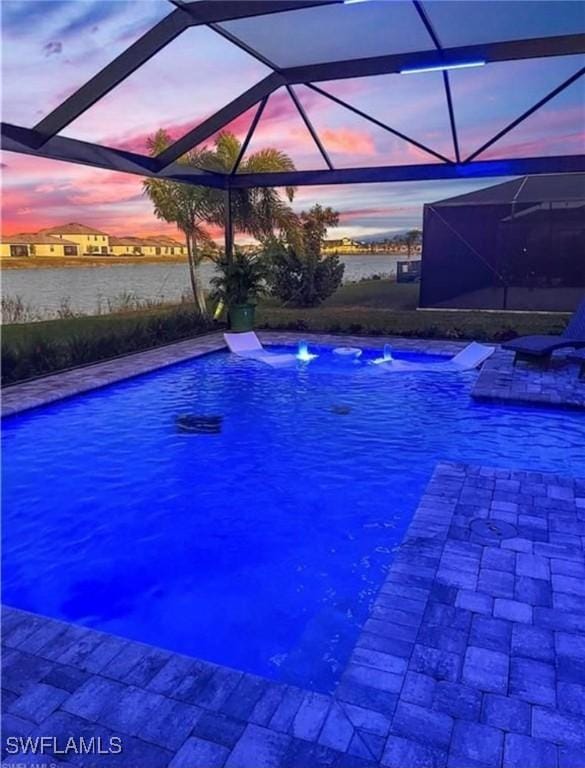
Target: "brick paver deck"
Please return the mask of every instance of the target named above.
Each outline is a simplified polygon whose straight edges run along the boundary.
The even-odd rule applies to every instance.
[[[433,768],[585,768],[585,481],[548,474],[500,470],[447,463],[438,465],[389,572],[334,696],[325,696],[87,629],[5,607],[3,617],[3,736],[56,736],[62,746],[69,737],[120,736],[124,749],[120,755],[70,755],[54,765],[139,768],[369,768],[413,768],[424,765]],[[22,765],[21,757],[5,757],[5,766]]]
[[[223,348],[225,344],[221,333],[212,333],[149,350],[128,355],[118,358],[57,373],[3,388],[2,393],[2,416],[8,415],[39,406],[114,383]]]
[[[585,409],[585,380],[579,378],[579,364],[569,361],[567,352],[561,351],[554,354],[549,368],[543,368],[533,363],[519,362],[513,366],[514,353],[498,348],[497,352],[483,365],[472,392],[474,399],[496,402],[501,401],[541,404]]]

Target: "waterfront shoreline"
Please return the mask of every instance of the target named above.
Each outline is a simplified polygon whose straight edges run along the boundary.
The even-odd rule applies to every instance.
[[[12,257],[0,260],[0,270],[20,270],[62,268],[76,268],[93,267],[97,268],[124,265],[153,264],[187,264],[187,258],[182,256],[99,256],[93,255],[78,257],[32,257],[16,258]],[[336,254],[341,258],[380,257],[394,257],[406,261],[414,261],[421,258],[420,254],[413,254],[409,257],[407,253],[397,253],[393,251],[372,253],[366,251],[357,253],[342,253]],[[212,258],[203,260],[213,262]]]
[[[187,264],[187,258],[178,256],[101,256],[88,256],[86,257],[33,257],[4,259],[0,261],[0,270],[67,268],[103,267],[125,265],[150,264]]]

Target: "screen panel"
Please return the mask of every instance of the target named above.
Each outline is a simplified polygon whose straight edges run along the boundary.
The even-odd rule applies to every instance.
[[[172,140],[176,140],[270,73],[268,68],[207,27],[194,27],[188,29],[72,123],[63,131],[62,135],[141,153],[145,151],[147,137],[162,128],[167,131]]]
[[[280,67],[285,67],[421,50],[434,49],[433,44],[412,3],[405,0],[378,0],[374,2],[343,3],[228,22],[221,25],[228,31],[239,38]]]
[[[522,122],[515,128],[479,155],[477,159],[490,159],[583,154],[585,147],[585,77],[582,77]]]
[[[520,203],[449,205],[442,204],[425,206],[421,293],[421,306],[439,308],[574,311],[582,298],[585,284],[585,200]]]
[[[2,0],[2,120],[31,128],[174,9],[166,0],[119,0],[61,0],[55,2],[16,0]]]
[[[320,88],[377,119],[383,123],[420,142],[450,159],[455,159],[446,97],[442,74],[439,71],[409,75],[396,74],[336,81],[318,84]]]
[[[259,107],[256,105],[234,119],[225,126],[197,145],[194,149],[197,153],[201,153],[202,161],[199,166],[209,170],[230,173],[234,168],[242,146],[247,136]],[[218,153],[218,143],[221,137],[227,137],[227,141],[221,142],[221,148]],[[208,158],[204,157],[208,153],[212,155]]]
[[[382,165],[405,165],[440,162],[437,158],[348,110],[305,86],[295,86],[295,90],[330,157],[335,168],[370,167]]]
[[[584,55],[494,63],[478,68],[454,70],[449,73],[458,136],[463,157],[468,156],[576,72],[585,64]]]
[[[326,169],[326,164],[300,114],[286,89],[282,88],[270,95],[265,108],[255,130],[239,169],[242,173],[250,170],[258,170],[258,160],[252,157],[258,153],[268,149],[284,153],[293,164],[296,170]],[[268,165],[262,169],[267,172],[285,170],[277,165]]]
[[[582,3],[571,0],[506,0],[506,2],[487,0],[423,0],[423,6],[431,21],[443,47],[459,46],[494,42],[582,33],[585,32],[585,10]]]

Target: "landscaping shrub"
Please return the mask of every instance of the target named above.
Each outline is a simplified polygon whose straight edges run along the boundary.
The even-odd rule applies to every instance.
[[[129,353],[144,350],[163,344],[184,339],[209,330],[211,326],[192,310],[183,306],[169,310],[121,315],[70,318],[45,322],[4,326],[2,341],[2,385],[80,365],[87,364]]]
[[[273,295],[279,298],[283,302],[301,306],[310,306],[318,304],[333,294],[339,286],[343,277],[344,267],[337,255],[322,256],[315,264],[309,264],[305,258],[301,257],[291,248],[283,245],[282,249],[273,249],[269,263],[269,284]]]
[[[292,242],[286,239],[271,239],[266,242],[264,248],[264,255],[268,268],[267,278],[271,293],[285,303],[301,307],[309,307],[316,306],[335,293],[341,284],[345,268],[337,254],[323,256],[322,251],[328,226],[337,226],[340,216],[329,207],[325,208],[316,204],[307,212],[302,212],[299,217],[300,229]]]

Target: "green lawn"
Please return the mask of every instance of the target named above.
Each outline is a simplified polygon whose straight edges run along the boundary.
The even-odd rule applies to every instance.
[[[391,283],[387,281],[372,280],[343,286],[320,307],[305,309],[281,307],[275,299],[262,300],[257,309],[257,326],[263,328],[373,335],[397,335],[432,338],[469,339],[499,341],[521,335],[540,333],[559,334],[564,328],[569,316],[539,313],[417,310],[418,285]],[[2,383],[9,383],[78,365],[89,363],[191,337],[217,326],[203,323],[187,304],[178,306],[101,316],[68,318],[35,323],[5,325],[2,336]]]
[[[368,280],[343,285],[317,309],[303,310],[313,312],[331,308],[341,307],[346,308],[352,307],[403,310],[415,310],[418,303],[419,286],[415,284],[399,284],[385,280]],[[277,299],[267,298],[262,301],[262,307],[278,308],[281,304]]]
[[[419,284],[400,284],[384,280],[370,280],[344,285],[321,306],[326,308],[341,307],[357,307],[400,310],[415,310],[418,304],[419,290]]]
[[[570,315],[541,313],[468,310],[417,310],[419,285],[415,284],[399,284],[386,281],[369,280],[342,286],[338,291],[318,308],[302,309],[282,307],[274,300],[263,301],[258,308],[257,317],[259,327],[373,335],[397,335],[432,338],[444,338],[501,341],[520,335],[562,333]]]

